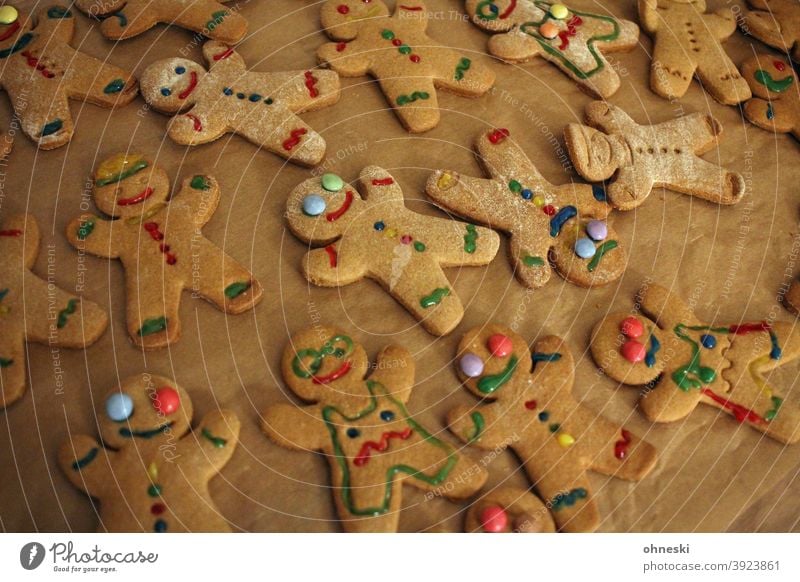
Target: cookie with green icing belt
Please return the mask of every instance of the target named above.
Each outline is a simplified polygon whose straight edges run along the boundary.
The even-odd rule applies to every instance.
[[[791,388],[778,385],[770,379],[771,371],[800,357],[800,337],[794,324],[779,322],[736,323],[731,325],[707,324],[698,319],[683,301],[665,288],[652,284],[640,291],[637,303],[641,309],[611,314],[595,326],[591,343],[592,356],[599,367],[612,379],[628,385],[648,387],[640,403],[645,416],[653,422],[674,422],[686,417],[701,403],[714,406],[780,442],[792,444],[800,440],[800,408],[786,398]]]
[[[426,191],[439,207],[511,234],[509,252],[516,276],[524,285],[536,289],[547,283],[551,275],[551,261],[557,271],[569,281],[584,287],[604,285],[616,280],[623,274],[627,259],[616,234],[606,221],[611,208],[605,201],[605,193],[601,187],[571,183],[557,186],[548,182],[514,141],[506,128],[484,131],[476,141],[477,154],[491,179],[481,179],[464,176],[449,170],[435,172],[428,180]]]
[[[46,280],[31,272],[39,252],[40,232],[34,217],[30,215],[12,215],[0,222],[0,314],[0,409],[21,398],[25,391],[27,375],[25,365],[26,349],[25,342],[37,342],[51,347],[84,348],[98,340],[107,327],[108,319],[107,313],[94,303],[71,294],[59,288],[52,281]]]
[[[437,126],[441,119],[436,90],[441,89],[466,97],[477,97],[486,93],[494,85],[494,74],[489,68],[466,53],[441,44],[426,34],[428,20],[432,14],[421,0],[398,3],[393,17],[382,0],[325,0],[321,10],[322,25],[329,37],[337,42],[325,44],[318,51],[318,60],[345,77],[357,77],[371,75],[377,79],[386,98],[406,129],[413,133],[425,132]]]
[[[548,60],[593,95],[606,98],[614,94],[620,86],[620,77],[605,58],[604,53],[628,51],[638,46],[639,27],[633,22],[608,16],[573,9],[564,4],[533,0],[466,0],[466,9],[472,20],[478,27],[495,34],[489,42],[489,53],[509,63],[526,62],[538,57]]]
[[[228,462],[236,449],[240,428],[239,420],[231,411],[221,410],[208,413],[190,435],[193,408],[188,393],[169,378],[145,373],[125,379],[121,385],[109,392],[96,416],[102,444],[92,436],[75,434],[62,444],[58,453],[58,463],[69,481],[76,487],[99,501],[99,532],[227,532],[231,529],[209,494],[208,483]]]
[[[745,12],[741,26],[743,32],[756,38],[762,42],[790,56],[795,62],[800,62],[800,4],[795,0],[746,0],[752,10]]]
[[[232,0],[159,0],[155,3],[151,0],[76,0],[77,7],[91,16],[104,18],[100,30],[106,38],[115,40],[133,38],[160,23],[178,26],[222,42],[234,44],[242,40],[247,31],[247,20],[236,11],[226,7],[222,2],[228,2]]]
[[[525,489],[514,487],[502,487],[488,492],[479,499],[471,504],[466,516],[465,532],[472,533],[556,533],[555,524],[547,507],[536,495]]]
[[[459,346],[456,361],[457,372],[467,389],[481,399],[481,403],[471,406],[458,406],[448,413],[450,430],[465,442],[487,450],[511,448],[520,459],[532,483],[549,508],[560,532],[584,532],[596,530],[601,519],[587,474],[589,470],[631,481],[641,480],[654,468],[658,457],[655,448],[625,429],[578,403],[571,394],[574,381],[574,360],[562,339],[551,335],[538,340],[531,351],[523,338],[503,326],[489,324],[466,332]]]
[[[74,35],[75,23],[71,10],[61,6],[52,6],[41,9],[33,16],[8,4],[0,6],[0,86],[8,93],[15,115],[19,117],[22,131],[44,149],[58,148],[69,142],[74,132],[74,125],[69,106],[69,98],[109,108],[131,102],[136,96],[138,85],[131,73],[85,54],[68,46]]]
[[[709,95],[722,104],[735,105],[752,97],[749,86],[725,51],[722,42],[728,39],[736,30],[736,20],[730,8],[721,9],[715,13],[706,13],[706,0],[639,0],[639,16],[642,27],[654,40],[650,82],[652,90],[661,97],[672,100],[682,97],[688,90],[694,75]]]
[[[104,161],[94,173],[94,199],[98,208],[112,220],[86,213],[71,222],[67,229],[68,240],[77,249],[100,257],[121,260],[126,274],[127,312],[127,328],[134,344],[147,349],[162,348],[180,338],[179,305],[184,290],[207,300],[226,313],[239,314],[252,308],[261,301],[262,287],[250,272],[202,235],[201,229],[212,217],[218,206],[221,188],[211,176],[198,175],[184,179],[179,191],[170,198],[170,183],[166,172],[147,158],[136,154],[119,154]]]
[[[690,114],[654,125],[640,125],[620,108],[605,102],[596,101],[587,105],[585,112],[586,125],[571,123],[565,128],[565,141],[572,161],[578,173],[591,183],[614,179],[607,186],[608,201],[617,209],[630,210],[642,205],[655,187],[663,187],[722,205],[738,204],[745,192],[745,180],[741,175],[704,160],[700,156],[716,147],[723,130],[721,124],[710,115],[699,113]]]
[[[168,134],[176,142],[183,145],[197,145],[211,142],[229,133],[235,133],[263,148],[295,163],[312,167],[323,160],[326,147],[325,140],[298,117],[299,113],[320,109],[336,103],[339,97],[339,78],[335,72],[315,70],[269,73],[248,72],[241,56],[228,46],[215,41],[209,41],[202,48],[210,69],[185,58],[164,59],[151,64],[142,75],[142,94],[149,105],[164,113],[176,114],[168,124]]]
[[[748,121],[761,128],[779,133],[790,133],[800,140],[800,89],[792,65],[784,58],[762,54],[753,56],[742,64],[742,74],[751,86],[754,97],[744,104],[743,110]]]
[[[488,264],[496,255],[499,245],[499,236],[491,230],[462,222],[418,214],[406,208],[400,186],[387,171],[376,166],[363,168],[359,180],[364,195],[333,173],[307,180],[294,189],[287,202],[288,227],[302,241],[318,247],[308,252],[303,259],[303,273],[311,283],[324,287],[339,287],[367,278],[375,280],[420,321],[425,329],[434,335],[445,335],[458,325],[464,314],[463,306],[441,267],[476,266]]]
[[[282,375],[290,390],[310,405],[301,407],[290,404],[279,404],[268,407],[262,415],[262,428],[270,439],[282,446],[303,451],[320,451],[329,462],[331,473],[331,489],[339,516],[347,532],[393,532],[397,530],[402,502],[402,486],[409,485],[453,499],[463,499],[477,492],[488,478],[485,468],[471,460],[439,436],[441,429],[428,430],[414,419],[406,408],[415,380],[415,365],[412,355],[404,348],[392,345],[382,348],[369,376],[370,363],[364,348],[343,331],[329,327],[315,327],[297,333],[286,348],[282,360]]]

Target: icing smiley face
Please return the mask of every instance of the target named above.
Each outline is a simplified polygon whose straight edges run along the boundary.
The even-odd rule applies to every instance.
[[[347,334],[334,334],[321,339],[318,344],[298,346],[288,362],[291,372],[288,381],[292,389],[303,398],[309,400],[321,398],[322,391],[334,389],[329,384],[350,376],[357,378],[364,377],[368,368],[367,356],[362,347],[354,342]],[[284,357],[289,359],[289,352]]]
[[[106,397],[104,410],[99,419],[100,431],[104,442],[110,447],[117,449],[127,446],[135,441],[139,443],[160,443],[166,439],[178,438],[188,431],[192,414],[192,403],[187,393],[168,378],[143,374],[126,380],[124,384],[113,391]]]
[[[95,185],[94,196],[95,202],[99,209],[110,216],[124,218],[138,216],[163,206],[169,195],[169,180],[166,172],[141,155],[135,154],[119,154],[103,161],[94,174]]]
[[[355,37],[357,29],[354,27],[354,23],[364,19],[389,16],[389,10],[382,0],[328,0],[321,10],[322,23],[324,28],[332,28],[331,33],[336,39],[349,40]]]
[[[173,58],[160,61],[148,67],[142,76],[142,87],[147,90],[146,98],[148,102],[161,111],[172,113],[180,111],[194,104],[202,81],[207,72],[201,65],[188,59]]]

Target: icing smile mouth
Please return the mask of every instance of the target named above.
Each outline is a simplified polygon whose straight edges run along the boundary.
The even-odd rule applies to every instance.
[[[138,431],[132,431],[126,427],[120,429],[119,434],[126,438],[131,438],[135,437],[149,439],[161,434],[169,429],[174,425],[174,421],[172,421],[162,425],[157,428],[148,430]]]
[[[183,100],[187,98],[195,89],[197,86],[198,81],[196,72],[192,71],[190,74],[190,81],[188,87],[177,96]]]
[[[406,440],[412,436],[413,432],[410,427],[406,427],[403,431],[387,431],[382,434],[379,442],[372,441],[368,441],[363,444],[360,449],[354,460],[354,464],[359,467],[364,466],[369,460],[373,450],[380,453],[384,452],[388,449],[390,441],[394,439]]]

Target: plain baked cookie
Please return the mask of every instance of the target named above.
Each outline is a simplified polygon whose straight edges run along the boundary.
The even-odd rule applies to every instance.
[[[415,380],[415,365],[412,355],[404,348],[391,345],[382,349],[373,368],[362,346],[340,329],[318,326],[297,333],[286,348],[282,360],[282,375],[290,390],[310,405],[301,407],[285,404],[272,405],[262,414],[262,427],[267,436],[279,445],[297,450],[322,452],[330,466],[333,497],[344,529],[349,532],[393,532],[397,530],[402,502],[402,487],[407,484],[451,499],[463,499],[477,492],[488,478],[485,468],[459,453],[457,448],[428,431],[411,416],[406,408]]]
[[[69,481],[76,487],[100,502],[98,532],[229,532],[230,528],[209,494],[208,483],[229,461],[237,446],[240,424],[233,412],[221,410],[207,414],[193,433],[189,434],[193,411],[192,403],[186,391],[169,378],[144,373],[126,379],[106,396],[104,407],[96,416],[103,445],[90,436],[77,434],[61,445],[58,454],[58,463]]]

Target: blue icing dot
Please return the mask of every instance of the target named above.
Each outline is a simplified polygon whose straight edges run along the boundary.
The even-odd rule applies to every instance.
[[[385,223],[383,221],[379,221],[375,223],[374,224],[374,229],[377,231],[383,231],[385,227]]]
[[[360,431],[356,428],[355,427],[351,427],[347,429],[346,433],[349,438],[356,438],[360,435]]]
[[[713,349],[717,344],[715,336],[708,334],[703,334],[700,338],[701,343],[705,348],[709,349]]]
[[[163,533],[167,531],[167,526],[166,522],[160,519],[155,522],[154,527],[154,532],[157,533]]]
[[[223,89],[223,93],[228,96],[232,95],[233,93],[232,89],[227,87]]]
[[[309,216],[319,216],[326,210],[326,202],[322,197],[316,194],[309,194],[303,200],[303,212]]]
[[[241,93],[237,93],[237,95],[236,95],[238,99],[244,99],[246,97],[245,94],[240,92]]]
[[[161,94],[166,97],[170,96],[171,94],[171,90],[168,88],[165,87],[161,89]]]
[[[175,70],[175,73],[181,75],[185,73],[186,71],[185,67],[181,66],[177,66]]]
[[[531,190],[526,188],[521,191],[521,195],[525,200],[529,200],[532,198],[533,194]]]
[[[541,422],[546,422],[549,418],[549,412],[545,411],[544,411],[540,413],[539,412],[538,417]]]
[[[380,413],[380,417],[383,421],[388,422],[394,419],[395,418],[395,414],[391,411],[387,410],[385,410]]]
[[[265,104],[270,105],[274,103],[274,100],[270,97],[269,97],[264,100]]]
[[[249,100],[254,103],[260,101],[262,97],[261,96],[261,95],[254,93],[249,96]]]

